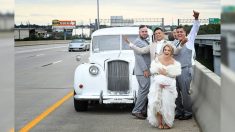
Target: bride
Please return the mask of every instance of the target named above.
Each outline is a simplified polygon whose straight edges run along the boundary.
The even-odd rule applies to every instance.
[[[175,77],[181,74],[181,66],[179,62],[173,59],[173,52],[174,54],[173,47],[168,44],[163,47],[163,53],[159,56],[155,58],[156,59],[151,62],[150,72],[151,72],[153,76],[151,81],[151,85],[149,90],[148,99],[148,115],[147,119],[151,125],[152,125],[161,129],[167,129],[172,128],[175,115],[175,99],[177,98],[176,83]]]

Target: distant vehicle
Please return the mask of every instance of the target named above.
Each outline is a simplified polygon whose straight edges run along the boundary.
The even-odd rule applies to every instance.
[[[139,31],[139,27],[114,27],[112,28],[106,28],[95,31],[92,35],[91,47],[89,61],[90,62],[81,64],[76,68],[74,76],[74,107],[76,111],[86,111],[89,104],[97,103],[104,104],[116,104],[120,103],[125,104],[131,104],[135,103],[138,90],[138,83],[135,75],[133,71],[135,63],[134,52],[129,47],[123,39],[123,35],[127,36],[132,42],[137,38]],[[148,29],[149,36],[152,36],[152,30]],[[149,37],[149,41],[151,42],[153,38]]]
[[[89,43],[84,39],[76,39],[72,40],[69,44],[68,49],[69,52],[74,51],[88,51],[90,48],[90,43]]]

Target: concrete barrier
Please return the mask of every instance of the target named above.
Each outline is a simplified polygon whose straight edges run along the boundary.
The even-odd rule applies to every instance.
[[[15,47],[22,46],[26,46],[41,45],[56,44],[68,44],[68,43],[72,41],[70,40],[44,40],[42,41],[15,41]]]
[[[221,99],[221,81],[220,77],[205,67],[198,62],[196,62],[196,64],[194,68],[194,74],[191,87],[192,92],[191,94],[193,105],[192,107],[193,109],[194,116],[202,132],[220,132],[220,117],[221,113],[220,109]]]
[[[235,123],[234,125],[235,119],[235,107],[234,102],[235,98],[234,93],[235,95],[235,71],[233,71],[229,68],[226,66],[222,64],[221,66],[222,84],[223,87],[221,89],[221,132],[234,132],[235,130]]]

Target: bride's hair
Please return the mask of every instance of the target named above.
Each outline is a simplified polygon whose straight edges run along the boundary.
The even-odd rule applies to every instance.
[[[170,44],[166,44],[165,46],[164,44],[163,51],[164,52],[165,47],[169,47],[171,51],[171,55],[173,55],[174,51],[173,45],[172,47]]]

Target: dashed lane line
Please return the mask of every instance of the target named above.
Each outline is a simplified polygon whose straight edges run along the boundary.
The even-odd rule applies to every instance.
[[[44,56],[46,54],[39,54],[30,56],[28,57],[35,57]]]
[[[62,60],[60,60],[58,61],[53,62],[46,64],[42,65],[41,67],[49,66],[50,65],[62,62]]]

